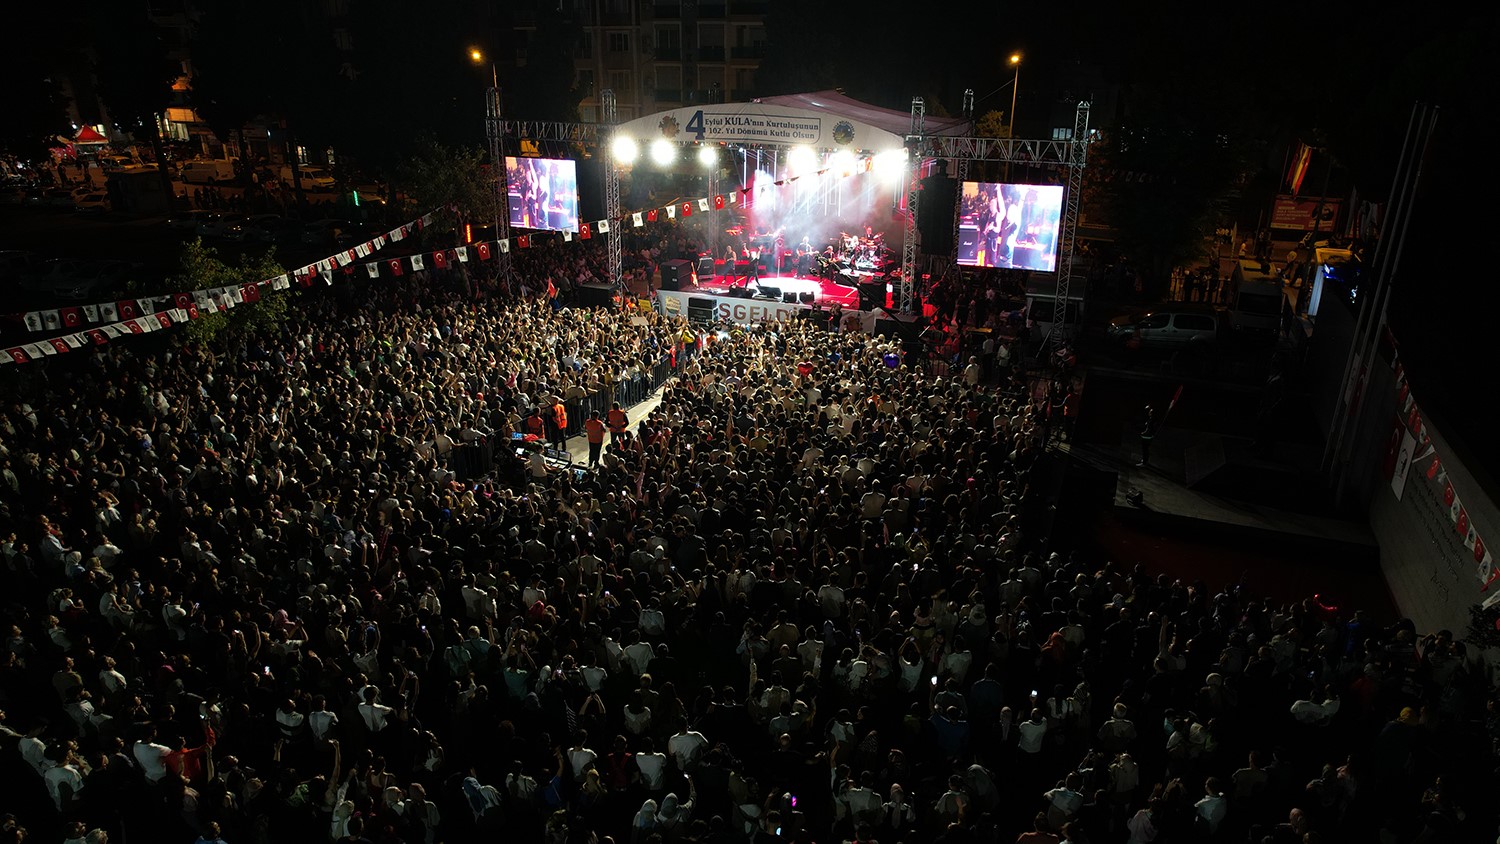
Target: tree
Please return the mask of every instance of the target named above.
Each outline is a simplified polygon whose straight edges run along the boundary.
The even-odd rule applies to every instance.
[[[218,287],[241,287],[284,274],[286,270],[276,261],[274,248],[259,256],[246,255],[236,266],[221,260],[216,251],[195,238],[183,245],[177,274],[156,283],[140,286],[139,295],[161,295]],[[199,319],[190,321],[184,330],[188,338],[209,345],[222,334],[236,335],[272,329],[283,323],[291,310],[287,293],[272,293],[267,287],[261,287],[261,300],[228,311],[202,315]]]
[[[95,51],[94,71],[100,96],[118,124],[129,129],[137,138],[144,137],[150,144],[167,197],[175,195],[157,121],[172,100],[172,86],[182,73],[182,65],[170,58],[166,45],[152,25],[143,8],[132,4],[103,4],[95,19],[94,47]]]
[[[494,218],[496,203],[494,183],[484,167],[486,152],[476,147],[448,147],[429,136],[419,139],[417,152],[396,172],[396,180],[412,203],[411,213],[424,213],[433,209],[456,208],[461,218],[484,223]]]

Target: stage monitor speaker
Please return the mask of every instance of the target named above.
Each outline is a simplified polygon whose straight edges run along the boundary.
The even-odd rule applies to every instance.
[[[662,289],[676,291],[691,287],[693,283],[693,266],[691,262],[679,259],[666,261],[661,264]]]
[[[583,307],[600,307],[608,309],[613,309],[615,302],[614,289],[611,285],[595,284],[584,284],[576,287],[577,304]]]
[[[695,297],[688,297],[688,317],[691,322],[709,322],[713,320],[715,309],[715,300],[711,298]]]
[[[785,291],[782,298],[783,302],[791,304],[795,304],[799,302],[798,294],[792,291]]]
[[[711,278],[715,273],[715,262],[713,257],[709,255],[701,255],[698,260],[698,266],[697,273],[700,278]]]
[[[763,285],[758,285],[755,297],[764,299],[777,300],[782,299],[782,292],[780,288]]]
[[[886,306],[886,285],[882,282],[867,282],[858,285],[859,310],[869,310]]]

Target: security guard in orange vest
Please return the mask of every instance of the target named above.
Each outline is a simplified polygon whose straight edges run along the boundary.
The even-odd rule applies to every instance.
[[[592,411],[589,419],[584,422],[584,428],[588,443],[589,451],[588,465],[592,467],[598,464],[604,440],[604,435],[606,431],[606,425],[601,419],[598,411]]]
[[[614,402],[607,414],[607,425],[611,435],[610,441],[611,447],[624,434],[629,424],[627,415],[618,402]]]
[[[559,449],[565,449],[568,429],[568,419],[565,407],[561,399],[556,399],[551,409],[554,425],[554,434],[556,445]]]

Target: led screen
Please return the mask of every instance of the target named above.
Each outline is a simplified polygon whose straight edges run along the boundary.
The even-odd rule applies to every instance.
[[[1056,270],[1056,256],[1064,194],[1063,186],[964,182],[961,197],[958,263],[967,266],[1012,268],[1050,272]]]
[[[577,232],[579,228],[579,212],[576,165],[572,160],[506,157],[505,161],[507,174],[509,217],[510,226],[519,228]]]

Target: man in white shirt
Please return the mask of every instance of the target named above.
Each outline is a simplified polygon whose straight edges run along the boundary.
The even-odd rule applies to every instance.
[[[627,665],[632,673],[637,677],[645,673],[648,665],[655,655],[653,649],[648,643],[641,641],[639,632],[631,632],[631,642],[622,651],[623,662]]]
[[[689,771],[708,747],[707,739],[700,733],[689,729],[686,718],[678,718],[678,732],[668,740],[668,751],[680,771]]]
[[[168,747],[155,743],[156,732],[153,727],[149,732],[147,738],[136,743],[132,750],[132,755],[148,781],[156,783],[165,777],[168,772],[166,764],[166,758],[171,751]]]
[[[313,701],[314,711],[307,716],[307,722],[314,739],[318,741],[324,741],[331,738],[331,732],[338,722],[337,715],[327,710],[325,697],[321,696],[316,696]]]
[[[1029,720],[1018,725],[1018,748],[1023,752],[1031,754],[1040,754],[1047,729],[1047,723],[1040,709],[1033,709]]]
[[[1227,812],[1228,802],[1224,795],[1220,780],[1216,777],[1209,777],[1206,782],[1205,787],[1206,796],[1195,804],[1196,812],[1200,825],[1206,827],[1210,835],[1216,834]]]
[[[358,705],[358,709],[362,720],[368,730],[373,733],[382,731],[387,725],[388,718],[393,711],[393,708],[377,703],[378,691],[372,687],[367,687],[364,691],[364,702]]]
[[[594,764],[598,757],[596,752],[586,747],[587,739],[587,731],[580,729],[575,736],[575,744],[566,754],[576,783],[582,783],[586,773]]]
[[[62,813],[84,787],[84,779],[82,773],[71,763],[71,759],[46,770],[44,775],[45,785],[58,811]]]
[[[642,784],[648,792],[658,792],[663,788],[664,780],[664,774],[667,760],[665,755],[654,751],[654,745],[650,738],[642,739],[641,751],[633,756],[637,766],[640,771]]]

